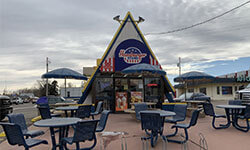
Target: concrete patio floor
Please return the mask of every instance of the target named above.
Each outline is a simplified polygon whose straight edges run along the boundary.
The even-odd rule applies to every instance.
[[[211,125],[212,117],[206,117],[204,118],[199,118],[196,126],[192,127],[188,130],[190,139],[187,145],[189,150],[198,150],[201,148],[194,143],[200,144],[199,143],[200,138],[199,134],[201,133],[205,138],[207,142],[209,150],[221,150],[225,149],[229,150],[233,150],[237,149],[242,150],[250,150],[250,143],[249,145],[250,138],[250,132],[245,133],[238,130],[233,127],[232,126],[226,129],[215,130]],[[141,130],[141,126],[140,122],[133,119],[130,114],[110,114],[105,131],[106,132],[110,131],[123,132],[127,134],[123,135],[126,137],[127,149],[130,150],[141,150],[142,148],[141,136],[146,136],[145,132]],[[31,149],[38,150],[44,150],[51,149],[51,142],[50,133],[48,128],[41,128],[30,126],[29,130],[30,129],[36,129],[43,130],[47,133],[39,137],[41,139],[45,139],[50,143],[47,145],[40,145]],[[106,149],[109,150],[117,150],[121,149],[121,136],[118,136],[110,138],[105,138],[107,146]],[[9,145],[7,141],[5,141],[0,144],[0,150],[20,150],[25,149],[22,147]],[[179,150],[183,149],[183,145],[169,142],[167,145],[167,149],[174,150]],[[170,128],[171,124],[165,123],[164,134],[171,134],[174,130]],[[97,133],[97,137],[98,141],[94,149],[97,150],[101,149],[101,137],[100,133]],[[153,149],[158,150],[162,149],[162,140],[159,138],[155,148]],[[224,119],[217,119],[216,122],[219,123],[224,123],[227,121]],[[184,134],[181,129],[179,135],[173,138],[181,139],[180,133]],[[70,149],[75,149],[75,145],[71,145],[73,146],[69,146]],[[80,145],[83,147],[89,143],[84,143]],[[70,135],[72,135],[73,131],[71,127],[70,131]],[[186,118],[186,122],[189,122],[190,118]],[[241,121],[242,125],[246,122]],[[56,137],[59,136],[57,132]]]

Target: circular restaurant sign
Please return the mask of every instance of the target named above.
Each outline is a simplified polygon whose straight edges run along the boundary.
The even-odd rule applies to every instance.
[[[120,71],[132,65],[142,63],[149,63],[149,57],[150,53],[145,44],[137,40],[133,39],[129,39],[120,43],[117,47],[115,53],[115,69],[116,71]]]

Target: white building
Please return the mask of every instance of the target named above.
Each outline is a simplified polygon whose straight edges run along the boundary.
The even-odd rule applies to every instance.
[[[66,96],[65,93],[65,88],[60,88],[60,96],[70,98],[80,98],[82,95],[82,91],[83,87],[73,87],[69,88],[66,88]]]
[[[219,76],[214,79],[209,80],[205,81],[198,81],[194,80],[194,82],[188,83],[187,87],[185,88],[183,84],[181,84],[175,85],[177,98],[178,97],[183,93],[185,93],[185,89],[186,89],[187,92],[198,92],[203,93],[211,97],[212,100],[230,100],[235,99],[236,95],[236,91],[243,89],[250,83],[250,70],[245,70],[247,71],[242,71],[225,75]]]

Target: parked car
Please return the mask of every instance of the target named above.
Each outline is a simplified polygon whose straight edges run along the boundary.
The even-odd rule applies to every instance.
[[[249,104],[250,102],[250,84],[248,84],[246,88],[238,91],[237,90],[235,99],[239,100],[243,100],[241,101],[245,104]]]
[[[23,101],[25,103],[29,103],[30,102],[30,98],[24,98]]]
[[[22,104],[23,104],[23,99],[19,97],[13,97],[11,101],[12,104],[17,104],[15,105]]]
[[[66,100],[64,97],[58,96],[49,95],[47,98],[48,98],[48,102],[49,104],[64,103],[74,103],[74,101],[72,100]]]
[[[179,96],[179,97],[174,99],[174,101],[178,102],[185,101],[193,100],[202,101],[210,102],[211,100],[211,98],[203,93],[186,93],[186,99],[185,97],[185,93]]]
[[[10,98],[8,96],[0,95],[0,121],[5,118],[6,115],[13,112],[13,107],[12,109]]]
[[[40,97],[32,97],[31,100],[32,104],[35,104],[39,98]]]

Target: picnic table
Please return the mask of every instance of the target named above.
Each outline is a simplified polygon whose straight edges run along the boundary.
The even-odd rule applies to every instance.
[[[54,117],[50,119],[45,119],[38,121],[34,123],[34,126],[41,127],[49,127],[50,129],[51,138],[52,144],[52,150],[56,150],[56,147],[60,147],[58,148],[63,149],[63,147],[64,146],[60,145],[62,138],[66,136],[67,135],[66,131],[67,131],[66,129],[68,126],[76,124],[76,123],[82,119],[78,118],[68,118]],[[58,144],[56,143],[55,134],[54,128],[59,128],[59,140]]]
[[[221,108],[225,109],[227,119],[227,123],[226,125],[222,125],[226,128],[230,127],[231,123],[236,129],[241,130],[240,126],[238,124],[238,116],[241,111],[246,108],[246,106],[240,105],[232,105],[226,104],[228,105],[216,105],[217,108]]]

